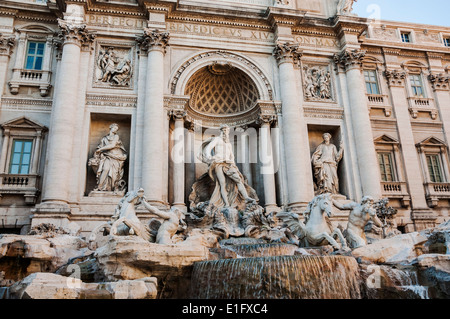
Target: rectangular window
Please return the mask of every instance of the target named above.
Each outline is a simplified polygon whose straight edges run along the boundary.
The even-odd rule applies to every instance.
[[[442,40],[444,40],[444,44],[446,47],[450,47],[450,37],[447,37]]]
[[[420,75],[416,75],[412,74],[414,75],[410,75],[410,80],[411,84],[412,92],[415,97],[425,97],[424,88],[423,89],[422,79]]]
[[[365,70],[364,73],[365,80],[367,93],[370,94],[376,94],[376,95],[380,94],[377,77],[376,71],[374,70]]]
[[[379,152],[378,155],[379,164],[380,166],[381,178],[383,182],[390,182],[395,181],[394,169],[393,168],[392,153],[386,152]]]
[[[25,69],[34,70],[42,70],[43,59],[44,57],[45,43],[43,42],[33,42],[29,41],[28,44],[27,48],[27,52],[25,64]]]
[[[431,182],[436,183],[440,183],[444,182],[444,181],[441,168],[439,155],[427,155],[426,158]]]
[[[410,43],[411,41],[411,34],[408,32],[402,32],[401,35],[402,42],[406,43]]]
[[[13,142],[12,149],[9,174],[28,174],[30,169],[31,157],[33,141],[31,140],[16,140],[16,138]]]

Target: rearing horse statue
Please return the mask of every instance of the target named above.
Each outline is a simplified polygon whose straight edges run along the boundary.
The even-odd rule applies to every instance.
[[[303,213],[305,221],[303,224],[298,214],[290,212],[281,212],[276,215],[287,224],[288,229],[300,240],[298,244],[306,247],[311,246],[321,246],[331,244],[335,250],[347,248],[347,243],[341,231],[337,228],[333,227],[329,219],[332,214],[332,207],[331,194],[328,193],[317,196],[309,203],[305,212]],[[338,238],[341,244],[340,246],[336,239]]]

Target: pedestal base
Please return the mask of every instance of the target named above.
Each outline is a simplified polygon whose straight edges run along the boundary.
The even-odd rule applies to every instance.
[[[34,214],[30,217],[32,218],[31,227],[37,226],[37,225],[45,223],[52,224],[58,227],[66,227],[69,223],[69,217],[71,212],[71,208],[67,203],[59,202],[45,202],[38,205],[30,212]]]
[[[125,195],[125,191],[116,192],[110,191],[100,191],[94,190],[89,193],[88,197],[114,197],[121,198]]]

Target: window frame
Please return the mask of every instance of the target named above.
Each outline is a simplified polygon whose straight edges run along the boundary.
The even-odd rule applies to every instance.
[[[382,93],[377,69],[368,68],[364,68],[366,69],[363,69],[364,80],[366,88],[366,93],[370,95],[382,95]],[[375,82],[368,82],[366,76],[366,72],[373,72]],[[369,92],[368,89],[368,84],[372,84],[370,87],[372,91],[372,85],[375,84],[377,89],[377,93]]]
[[[426,165],[429,178],[431,183],[445,183],[446,181],[446,177],[444,173],[443,166],[442,157],[441,153],[429,152],[425,152]],[[430,166],[429,159],[433,157],[436,161],[438,171],[439,175],[436,175],[434,171],[433,163],[431,163],[431,167],[432,171],[430,170]],[[438,181],[436,180],[435,176],[438,176],[440,180]]]
[[[8,174],[15,175],[28,175],[30,174],[34,150],[34,139],[20,138],[16,137],[12,139],[9,163]],[[22,142],[23,144],[21,148],[21,152],[19,153],[15,152],[16,141],[17,142]],[[18,164],[13,163],[15,154],[20,154],[20,159]],[[23,158],[25,154],[29,154],[28,164],[25,165],[23,162]],[[30,151],[29,152],[25,152],[25,143],[31,143]],[[18,172],[16,173],[12,172],[12,168],[14,165],[18,165]],[[27,172],[22,174],[22,170],[23,166],[28,166]]]
[[[42,41],[34,41],[28,40],[27,43],[25,53],[24,67],[23,65],[24,70],[37,71],[43,71],[44,69],[44,62],[46,51],[46,42]],[[30,46],[35,43],[36,47],[34,48],[35,52],[34,53],[30,53]],[[33,58],[32,67],[28,67],[29,59],[31,57]],[[37,52],[39,49],[39,45],[42,45],[42,55]],[[40,59],[40,68],[36,68],[36,64],[38,60],[39,57]]]
[[[395,155],[394,151],[384,150],[377,150],[378,164],[379,162],[381,182],[398,182],[398,180],[395,167]],[[388,176],[386,168],[386,163],[380,161],[382,158],[384,162],[384,156],[382,155],[388,155],[390,170],[391,181],[386,177]],[[386,178],[383,178],[385,174]],[[382,167],[384,168],[382,171]]]
[[[408,75],[409,85],[411,92],[411,96],[417,98],[427,98],[427,94],[424,81],[423,80],[422,72],[420,73],[409,73]],[[420,83],[420,86],[414,85],[413,82],[413,77],[417,77]],[[422,95],[419,95],[415,94],[415,88],[418,88],[419,86],[422,92]],[[415,79],[414,82],[416,81]]]
[[[450,47],[450,36],[445,36],[443,39],[444,46],[446,47]]]
[[[449,167],[449,163],[448,148],[445,142],[442,140],[433,136],[431,136],[421,142],[416,144],[417,149],[419,153],[421,160],[421,166],[425,184],[442,183],[449,183],[449,178],[450,174]],[[440,167],[442,180],[441,182],[434,182],[432,179],[428,164],[428,156],[432,155],[436,155],[439,160]]]

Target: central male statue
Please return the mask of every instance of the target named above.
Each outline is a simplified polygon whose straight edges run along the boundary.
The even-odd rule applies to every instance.
[[[210,203],[217,207],[235,207],[243,200],[247,203],[256,202],[256,199],[250,197],[245,186],[243,177],[235,163],[235,159],[233,153],[233,147],[229,140],[230,127],[226,125],[220,125],[220,136],[213,137],[203,142],[199,156],[199,160],[209,165],[209,175],[216,184],[214,191],[210,199]]]

